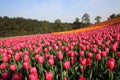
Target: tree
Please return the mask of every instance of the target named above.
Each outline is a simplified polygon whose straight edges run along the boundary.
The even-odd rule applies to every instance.
[[[120,17],[120,14],[115,15],[118,17]]]
[[[58,31],[63,31],[62,27],[63,29],[63,27],[60,19],[56,19],[54,23],[55,23],[55,29]]]
[[[80,24],[79,19],[77,16],[73,24],[75,26],[72,28],[76,29],[79,28]]]
[[[94,23],[100,23],[100,19],[102,19],[102,17],[100,16],[96,16],[95,18],[96,22]]]
[[[90,22],[89,16],[90,17],[86,12],[82,17],[82,23],[89,24],[87,23],[91,23]]]
[[[80,18],[76,17],[75,22],[78,23],[79,23],[79,19]]]
[[[116,14],[113,13],[113,14],[109,16],[108,20],[111,19],[116,18]]]

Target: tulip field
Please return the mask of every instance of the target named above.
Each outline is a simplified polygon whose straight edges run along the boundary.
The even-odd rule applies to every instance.
[[[0,80],[120,80],[120,20],[119,18],[119,22],[115,23],[116,22],[108,23],[111,25],[105,24],[104,23],[104,27],[98,28],[92,30],[81,32],[72,33],[64,34],[39,34],[30,36],[26,36],[11,38],[5,38],[0,40]]]

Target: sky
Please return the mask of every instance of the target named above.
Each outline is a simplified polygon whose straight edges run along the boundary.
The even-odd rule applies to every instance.
[[[120,13],[120,0],[0,0],[0,16],[17,17],[21,17],[33,19],[42,20],[46,20],[52,22],[53,22],[57,19],[59,19],[63,22],[74,22],[76,17],[78,17],[80,20],[81,22],[81,17],[82,17],[84,13],[88,13],[90,17],[91,22],[93,23],[96,16],[100,16],[102,17],[102,21],[106,20],[110,15],[114,13],[116,14]]]

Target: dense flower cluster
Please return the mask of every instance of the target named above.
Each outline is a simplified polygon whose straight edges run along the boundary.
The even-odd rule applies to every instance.
[[[50,34],[38,35],[22,37],[12,38],[8,38],[0,40],[0,80],[119,80],[120,78],[120,27],[120,23],[115,23],[117,24],[110,25],[110,26],[85,32],[68,34]]]

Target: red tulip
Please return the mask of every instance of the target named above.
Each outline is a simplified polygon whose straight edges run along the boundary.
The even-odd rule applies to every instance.
[[[74,64],[75,62],[75,58],[73,57],[71,57],[71,63]]]
[[[96,54],[95,58],[98,60],[102,59],[101,58],[101,54]]]
[[[91,64],[91,59],[90,58],[86,58],[86,62],[88,66],[89,65]]]
[[[13,73],[12,80],[22,80],[22,74],[20,73],[15,73],[14,75]]]
[[[113,58],[109,58],[107,62],[107,68],[112,71],[114,69],[115,65],[115,59]]]
[[[65,69],[69,69],[70,67],[70,61],[65,61],[64,63],[64,67]]]
[[[87,64],[86,58],[80,58],[79,60],[81,65],[84,66],[88,65]]]
[[[120,58],[120,52],[117,52],[117,57]]]
[[[103,56],[101,57],[106,57],[107,55],[108,54],[104,51],[102,51],[101,55]]]
[[[9,65],[11,66],[9,67],[11,71],[15,71],[16,69],[16,65],[12,64],[13,65]]]
[[[87,79],[83,76],[79,76],[79,80],[85,80]]]
[[[53,77],[51,72],[46,72],[45,74],[46,80],[52,80],[52,76]]]
[[[2,75],[2,79],[7,80],[8,80],[9,76],[9,72],[6,72],[2,73],[1,77]]]

